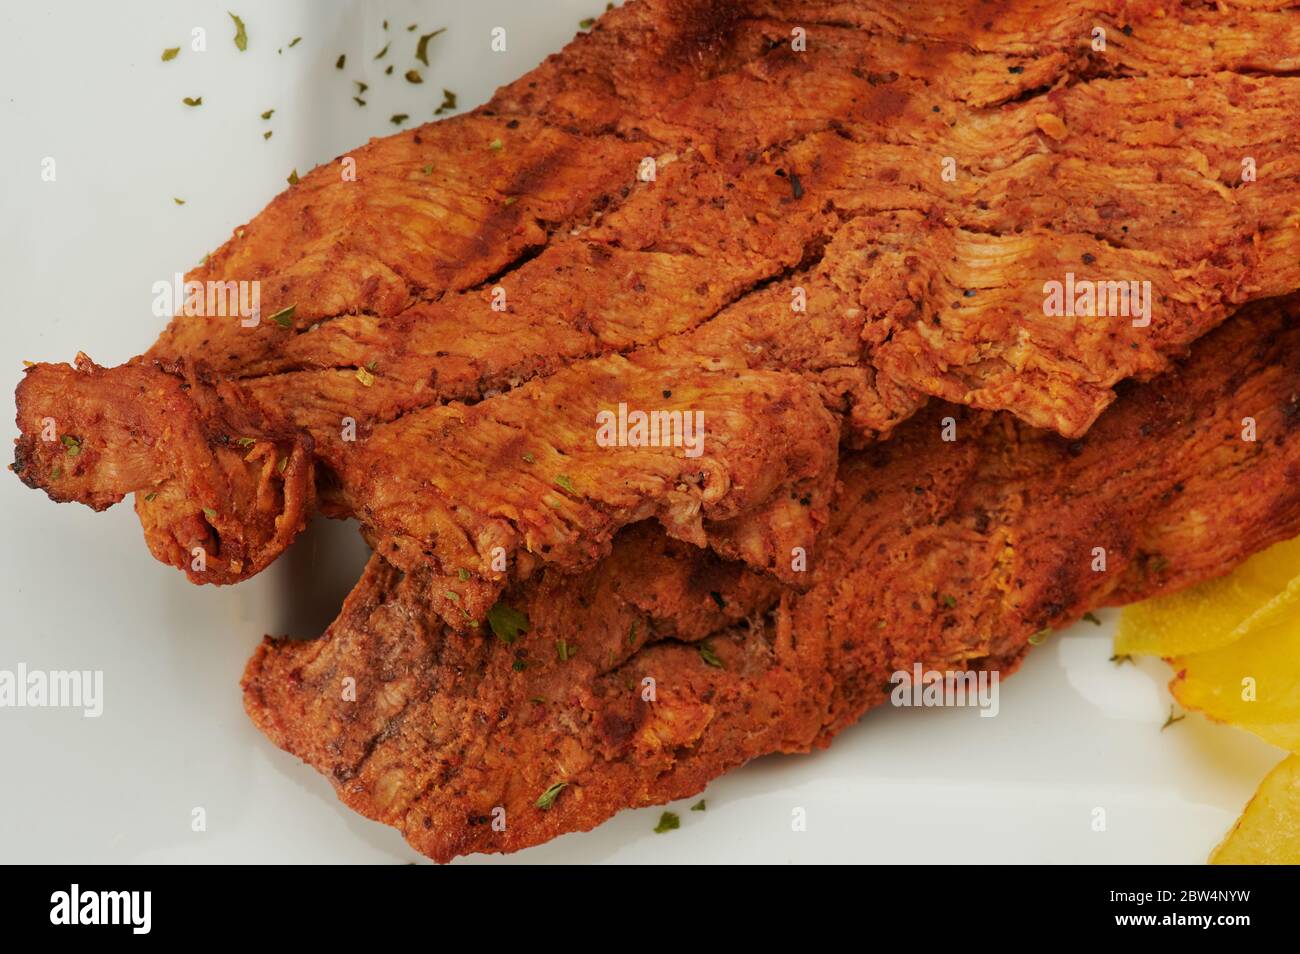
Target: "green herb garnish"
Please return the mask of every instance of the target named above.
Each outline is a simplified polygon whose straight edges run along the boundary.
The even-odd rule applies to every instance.
[[[1101,625],[1101,620],[1091,612],[1087,612],[1083,615],[1082,619],[1097,625]]]
[[[494,634],[505,643],[512,644],[523,634],[529,633],[529,621],[525,614],[503,602],[498,602],[487,612],[487,620]]]
[[[385,46],[374,56],[373,60],[379,60],[385,57],[389,49],[391,44],[385,44]]]
[[[408,83],[417,84],[423,84],[423,79],[420,73],[416,70],[412,69],[407,71],[405,74],[405,78]]]
[[[443,91],[443,100],[439,107],[433,112],[436,117],[444,112],[457,109],[457,97],[455,93],[444,88]]]
[[[157,497],[157,492],[150,492],[143,497],[146,502],[150,502]]]
[[[457,572],[458,574],[458,579],[463,582],[469,580],[471,575],[467,569],[463,568],[459,568]]]
[[[699,644],[698,650],[701,657],[706,664],[715,668],[724,669],[725,667],[722,661],[707,643],[703,642]]]
[[[353,97],[354,101],[359,104],[358,105],[363,107],[367,105],[366,102],[359,97]]]
[[[275,110],[273,109],[269,109],[261,114],[261,118],[264,120],[269,120],[272,116]]]
[[[400,125],[409,119],[409,114],[395,114],[389,118],[394,125]]]
[[[566,662],[574,657],[576,653],[576,646],[570,645],[565,638],[561,638],[555,642],[558,660],[562,662]]]
[[[526,453],[522,456],[522,460],[527,463],[533,463],[535,459],[534,455],[530,452]]]
[[[209,520],[214,520],[216,517],[216,512],[214,509],[205,507],[202,511]]]
[[[65,452],[70,456],[76,456],[80,454],[81,450],[81,442],[73,436],[64,435],[60,440],[65,449]]]
[[[234,38],[234,42],[237,48],[241,51],[246,51],[247,47],[247,35],[245,25],[240,17],[232,13],[228,12],[236,27],[236,32]]]
[[[957,600],[955,596],[946,593],[941,599],[944,606],[951,609],[957,606]]]
[[[239,437],[236,442],[240,447],[248,447],[255,444],[256,440],[250,437]]]
[[[662,833],[680,828],[680,818],[676,813],[669,811],[664,811],[661,815],[658,823],[653,830],[656,833]]]
[[[199,97],[185,97],[182,101],[184,105],[191,107],[201,106],[203,101],[201,96]]]
[[[488,146],[490,150],[499,152],[503,150],[504,146],[501,139],[498,138],[491,141]]]
[[[1028,638],[1028,642],[1032,645],[1036,646],[1040,645],[1051,635],[1051,628],[1045,628],[1033,634]]]
[[[365,367],[357,367],[355,375],[356,379],[365,387],[369,387],[374,384],[375,378],[373,374]]]
[[[180,206],[186,204],[186,200],[174,196],[173,200],[176,205]]]
[[[706,811],[707,807],[705,799],[700,799],[698,802],[691,806],[690,810],[702,812]]]
[[[538,809],[545,810],[549,810],[554,804],[559,794],[564,788],[568,786],[569,782],[557,782],[549,787],[537,800],[535,804]]]
[[[571,494],[577,495],[577,492],[570,478],[567,475],[561,474],[554,477],[554,484]]]
[[[161,59],[164,63],[170,61],[176,58],[179,54],[181,48],[178,47],[164,49],[162,53]]]
[[[428,34],[421,36],[418,41],[415,55],[417,59],[426,66],[430,65],[427,54],[428,41],[446,31],[446,28],[441,28]]]
[[[292,327],[294,314],[296,309],[296,305],[291,305],[279,311],[270,316],[269,320],[286,329]]]
[[[1185,714],[1177,717],[1174,716],[1174,706],[1171,704],[1168,718],[1162,726],[1160,731],[1163,731],[1172,725],[1186,718]]]
[[[460,602],[460,595],[454,591],[448,590],[444,592],[444,596],[454,602]]]
[[[1107,660],[1118,666],[1123,664],[1132,662],[1132,656],[1129,654],[1114,654]]]
[[[296,46],[300,42],[302,38],[299,36],[293,39],[288,45],[288,48],[292,48]]]
[[[264,140],[268,140],[273,136],[273,131],[267,130],[269,131],[264,132],[263,135]]]
[[[585,18],[579,22],[579,28],[582,30],[589,30],[594,26],[596,21],[595,18]]]
[[[346,60],[346,54],[340,54],[336,61],[336,69],[340,70],[344,69]]]
[[[354,83],[358,88],[358,95],[364,94],[368,88],[368,84],[361,81],[354,81]]]

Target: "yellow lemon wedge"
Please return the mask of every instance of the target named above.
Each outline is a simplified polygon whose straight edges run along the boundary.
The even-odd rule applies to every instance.
[[[1226,646],[1170,660],[1176,674],[1170,685],[1173,695],[1185,709],[1201,711],[1209,717],[1250,731],[1271,743],[1300,753],[1300,610],[1268,623],[1254,628],[1244,637]]]
[[[1211,864],[1300,864],[1300,757],[1293,755],[1280,762],[1266,777],[1232,829],[1209,858]]]
[[[1213,650],[1237,641],[1257,627],[1264,627],[1300,611],[1300,538],[1281,542],[1253,556],[1227,576],[1124,608],[1116,637],[1115,652],[1119,655],[1152,655],[1166,658]]]

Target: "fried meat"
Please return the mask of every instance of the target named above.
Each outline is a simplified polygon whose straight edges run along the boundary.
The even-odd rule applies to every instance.
[[[620,533],[610,557],[587,574],[542,573],[507,593],[512,622],[491,639],[457,632],[438,621],[426,567],[406,574],[376,554],[335,624],[317,641],[265,640],[243,677],[246,709],[264,734],[326,775],[349,808],[397,828],[416,849],[440,862],[470,852],[511,851],[596,825],[620,809],[685,798],[728,769],[769,752],[807,752],[887,699],[896,670],[1015,670],[1034,634],[1070,623],[1090,609],[1170,591],[1225,572],[1252,553],[1300,531],[1300,298],[1250,307],[1199,344],[1186,364],[1126,392],[1083,439],[1070,440],[1032,428],[1013,417],[933,402],[900,428],[891,441],[846,454],[811,588],[800,596],[763,574],[668,538],[650,522]]]
[[[57,499],[104,505],[132,490],[153,552],[203,582],[235,582],[267,565],[313,507],[312,484],[326,513],[358,515],[375,549],[411,573],[426,565],[448,597],[438,609],[453,626],[477,621],[504,587],[545,566],[581,571],[608,552],[618,528],[653,515],[675,536],[786,576],[792,550],[810,548],[823,523],[841,435],[857,446],[886,437],[930,398],[1010,413],[1073,438],[1085,432],[1125,378],[1149,379],[1243,302],[1300,289],[1300,130],[1291,119],[1300,107],[1300,18],[1279,4],[1221,11],[1172,3],[1011,3],[973,24],[958,4],[646,0],[630,3],[473,113],[374,142],[305,176],[187,277],[196,281],[259,280],[266,316],[254,329],[231,317],[178,316],[151,350],[124,369],[35,365],[20,386],[16,470]],[[705,458],[698,468],[653,446],[612,453],[591,441],[596,405],[672,410],[688,399],[707,404]],[[1044,314],[1044,284],[1073,276],[1148,288],[1149,326],[1095,308],[1070,317]],[[230,467],[221,507],[180,461],[217,456],[234,442],[263,460],[296,461],[288,448],[312,448],[298,469]],[[116,406],[140,379],[147,393],[181,394],[164,414],[141,414]],[[223,406],[256,407],[236,431]],[[74,459],[59,451],[64,436],[83,449]],[[194,547],[211,556],[196,572]]]

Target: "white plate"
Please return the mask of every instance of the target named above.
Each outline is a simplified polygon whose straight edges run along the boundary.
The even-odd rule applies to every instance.
[[[282,189],[287,177],[392,130],[392,113],[428,117],[448,86],[470,107],[565,44],[581,20],[604,9],[597,0],[449,3],[235,2],[65,3],[0,6],[0,276],[5,317],[0,324],[0,391],[11,395],[25,360],[69,360],[81,349],[102,364],[117,364],[147,347],[164,323],[151,314],[152,284],[194,263]],[[7,595],[0,668],[103,670],[105,711],[95,720],[69,710],[0,708],[0,861],[391,862],[417,859],[396,833],[343,809],[326,780],[267,742],[243,715],[238,684],[245,660],[264,632],[319,633],[359,571],[365,550],[347,525],[320,524],[271,570],[236,588],[196,587],[149,557],[129,503],[97,516],[78,506],[56,506],[6,474],[0,484],[4,523],[0,570]],[[824,753],[762,760],[709,786],[707,813],[681,811],[682,829],[653,835],[659,808],[624,813],[592,833],[572,835],[509,858],[514,861],[1200,862],[1229,826],[1281,751],[1195,716],[1161,731],[1170,707],[1161,663],[1117,667],[1108,662],[1112,616],[1101,629],[1085,623],[1052,638],[1002,690],[1000,716],[982,719],[972,710],[877,710]],[[440,26],[423,87],[404,83],[416,35]],[[237,52],[228,7],[246,20],[250,48]],[[508,53],[488,52],[488,30],[507,27]],[[354,78],[370,84],[364,110],[352,102]],[[193,27],[207,29],[207,52],[188,49]],[[791,831],[793,809],[806,810],[807,831]],[[1106,832],[1093,832],[1094,809],[1106,809]],[[40,178],[46,157],[55,159],[55,182]],[[206,831],[191,830],[196,807],[206,812]],[[182,55],[164,65],[160,51],[179,44]],[[378,63],[372,57],[391,39],[395,51]],[[182,106],[184,96],[203,96],[201,108]]]

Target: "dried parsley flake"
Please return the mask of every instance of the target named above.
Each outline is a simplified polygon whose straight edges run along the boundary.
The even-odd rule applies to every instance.
[[[446,28],[440,28],[419,38],[416,51],[416,58],[426,66],[430,65],[427,54],[428,44],[431,39],[446,31]]]
[[[550,809],[554,804],[558,796],[563,789],[568,786],[569,782],[557,782],[550,786],[546,790],[537,800],[535,804],[537,808],[545,811]]]
[[[244,22],[239,16],[228,12],[236,27],[236,32],[234,38],[234,42],[237,48],[241,51],[247,51],[247,34]]]
[[[656,833],[664,833],[671,830],[675,830],[680,828],[680,818],[676,813],[669,811],[664,811],[661,815],[658,823],[653,830]]]
[[[494,634],[505,643],[510,644],[515,642],[521,634],[526,634],[529,630],[529,621],[525,614],[503,602],[498,602],[487,612],[487,620]]]

